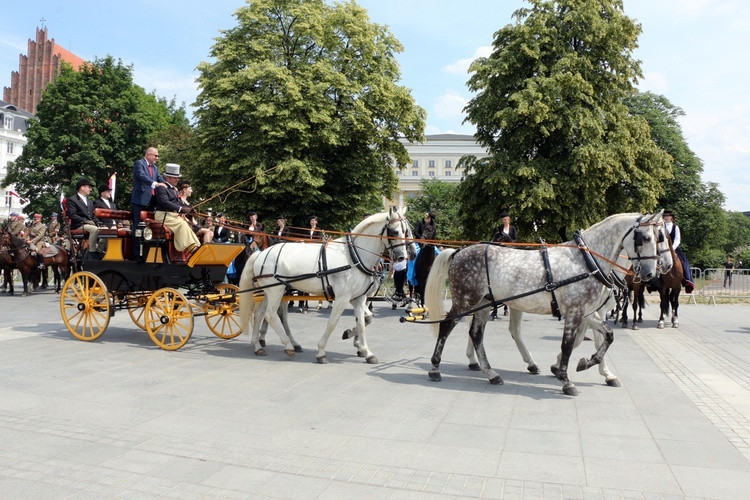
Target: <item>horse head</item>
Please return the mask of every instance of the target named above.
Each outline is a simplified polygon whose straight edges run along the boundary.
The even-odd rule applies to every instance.
[[[416,258],[417,252],[412,237],[411,227],[405,216],[406,208],[400,210],[395,207],[391,207],[387,216],[385,230],[387,235],[386,246],[391,254],[391,259],[396,262],[406,259],[412,260]]]
[[[657,251],[658,255],[657,264],[657,277],[662,274],[668,274],[671,270],[673,266],[675,257],[670,238],[665,229],[662,217],[663,215],[663,210],[654,216],[658,216],[658,220],[654,222],[657,239]]]
[[[666,265],[671,268],[671,257],[664,257],[669,254],[660,253],[660,245],[663,245],[663,232],[660,238],[659,227],[663,228],[662,214],[660,212],[655,214],[648,214],[637,217],[632,226],[623,238],[622,245],[633,265],[633,271],[644,281],[649,281],[663,272],[661,267]],[[628,241],[631,233],[632,233],[632,241]]]

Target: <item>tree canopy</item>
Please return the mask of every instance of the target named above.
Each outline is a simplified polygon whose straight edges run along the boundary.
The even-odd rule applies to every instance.
[[[459,220],[459,206],[456,199],[457,184],[434,179],[423,178],[420,183],[420,190],[415,197],[409,200],[407,204],[408,208],[407,216],[413,227],[423,218],[425,213],[430,212],[434,214],[439,240],[461,240],[463,232],[462,227],[455,222]]]
[[[394,55],[403,48],[387,28],[370,22],[365,10],[352,1],[331,5],[323,0],[256,0],[236,11],[237,26],[221,33],[210,53],[214,61],[199,64],[196,135],[200,149],[199,163],[189,173],[205,195],[242,183],[222,197],[225,210],[238,216],[251,208],[267,219],[280,212],[299,223],[313,213],[320,216],[323,227],[352,228],[364,212],[382,209],[382,196],[390,197],[397,184],[393,163],[408,164],[408,156],[399,138],[417,141],[423,138],[425,113],[415,102],[409,89],[398,85],[400,70]]]
[[[624,101],[634,93],[637,80],[641,75],[640,64],[633,56],[641,26],[624,14],[621,0],[529,0],[531,7],[514,12],[515,23],[496,31],[491,56],[475,60],[470,69],[469,89],[477,94],[466,105],[467,120],[477,126],[477,139],[491,153],[488,158],[463,162],[470,169],[458,192],[463,206],[461,214],[469,236],[476,238],[486,231],[486,220],[496,220],[500,210],[510,210],[521,234],[542,236],[551,240],[567,239],[567,229],[586,227],[612,213],[654,209],[663,191],[663,182],[671,177],[671,158],[650,139],[648,125],[642,117],[631,115]]]
[[[150,136],[155,132],[169,127],[188,124],[184,110],[155,97],[132,83],[132,69],[108,56],[85,64],[76,72],[68,64],[63,64],[60,74],[48,85],[38,106],[36,116],[30,119],[26,136],[28,141],[17,161],[9,165],[4,185],[15,183],[18,192],[31,201],[26,211],[47,213],[59,210],[60,193],[73,194],[75,181],[84,176],[95,182],[95,187],[104,182],[115,172],[118,177],[117,199],[124,201],[130,190],[133,162],[144,150]]]

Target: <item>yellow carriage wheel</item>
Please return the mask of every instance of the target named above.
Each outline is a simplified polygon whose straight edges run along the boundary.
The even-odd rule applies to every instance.
[[[165,350],[177,350],[187,343],[193,331],[194,321],[190,304],[183,294],[172,288],[162,288],[153,293],[148,300],[145,307],[145,318],[146,330],[154,343]]]
[[[148,295],[138,294],[132,294],[127,296],[127,307],[129,315],[136,326],[143,330],[147,330],[145,319],[145,307],[148,300]]]
[[[235,294],[233,300],[225,301],[226,300],[209,301],[205,307],[205,318],[208,328],[217,336],[223,339],[231,339],[236,337],[242,333],[242,328],[240,324],[238,316],[239,308],[239,287],[231,284],[223,283],[216,286],[216,289],[220,295]]]
[[[84,341],[91,341],[100,337],[108,326],[110,319],[110,302],[106,286],[102,280],[93,273],[83,271],[75,273],[67,279],[61,291],[60,302],[61,315],[68,331],[75,337]]]

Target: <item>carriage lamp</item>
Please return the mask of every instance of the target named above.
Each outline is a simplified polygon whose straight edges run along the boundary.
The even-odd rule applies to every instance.
[[[143,231],[143,238],[145,241],[149,241],[153,239],[153,230],[149,227],[145,227]]]
[[[144,244],[143,244],[146,225],[144,221],[140,221],[138,225],[135,230],[135,236],[139,241],[139,245],[138,256],[143,258],[143,250]]]

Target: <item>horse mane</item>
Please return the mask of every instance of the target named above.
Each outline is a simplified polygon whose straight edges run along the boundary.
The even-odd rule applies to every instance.
[[[372,224],[377,223],[384,223],[389,216],[389,212],[382,212],[370,216],[361,221],[352,231],[353,234],[358,234],[362,232],[367,227]]]

